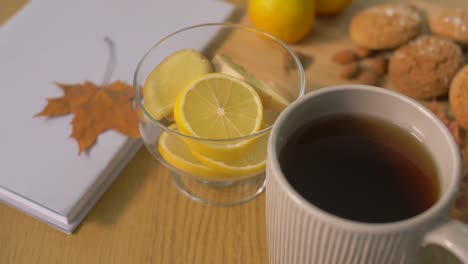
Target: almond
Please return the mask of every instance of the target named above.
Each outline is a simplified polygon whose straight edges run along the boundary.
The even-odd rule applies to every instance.
[[[380,56],[369,61],[369,66],[371,69],[373,71],[378,74],[382,75],[386,73],[387,72],[388,64],[388,59],[384,57]]]
[[[334,63],[339,64],[346,64],[357,61],[358,60],[358,56],[357,55],[353,50],[349,49],[344,49],[342,50],[337,52],[333,55],[332,60]]]
[[[358,47],[356,50],[356,54],[357,54],[359,58],[367,58],[372,56],[373,54],[374,56],[374,51],[363,47]]]
[[[359,74],[360,70],[360,67],[358,63],[356,62],[352,62],[354,63],[351,63],[344,65],[340,72],[340,77],[344,79],[351,79],[355,77]]]
[[[370,85],[377,85],[379,82],[379,76],[374,72],[370,70],[363,70],[365,71],[361,71],[361,72],[357,79],[357,82],[361,84]]]

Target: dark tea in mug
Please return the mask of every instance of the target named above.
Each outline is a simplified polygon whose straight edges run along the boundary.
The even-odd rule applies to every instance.
[[[426,210],[436,202],[439,196],[438,172],[430,154],[420,140],[414,135],[396,124],[365,115],[342,115],[327,117],[310,122],[293,133],[286,141],[280,152],[280,166],[289,183],[298,193],[312,204],[334,215],[355,221],[371,223],[384,223],[402,220],[415,216]]]

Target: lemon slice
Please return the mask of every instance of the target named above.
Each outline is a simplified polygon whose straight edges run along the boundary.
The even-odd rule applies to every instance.
[[[157,66],[153,70],[148,76],[145,82],[143,90],[144,100],[144,107],[156,120],[160,120],[165,117],[169,116],[172,112],[176,98],[180,91],[184,89],[191,81],[213,71],[211,64],[203,55],[194,50],[189,49],[185,49],[176,52],[167,57]]]
[[[170,134],[164,131],[161,135],[159,139],[158,145],[158,149],[160,154],[164,160],[176,168],[187,173],[194,175],[205,177],[218,177],[222,176],[222,174],[206,166],[193,156],[191,152],[183,140],[179,136]],[[174,124],[168,127],[173,130],[177,130],[177,126]]]
[[[244,153],[243,155],[236,159],[227,161],[223,160],[218,160],[207,157],[196,152],[192,153],[196,158],[209,167],[226,175],[248,176],[259,173],[265,169],[266,163],[267,148],[268,138],[269,133],[259,137]]]
[[[261,126],[263,115],[263,110],[262,103],[258,95],[252,87],[246,83],[238,79],[231,76],[219,73],[208,74],[196,80],[183,91],[179,95],[174,110],[174,117],[180,130],[192,136],[208,139],[227,139],[245,136],[257,132]]]
[[[270,87],[263,82],[259,80],[249,73],[241,66],[236,64],[227,56],[218,54],[212,59],[212,63],[214,67],[216,72],[219,72],[227,74],[245,81],[251,85],[255,89],[259,95],[262,101],[264,108],[272,108],[278,110],[282,110],[288,106],[289,101]]]
[[[258,95],[252,87],[246,83],[234,77],[225,74],[217,73],[208,74],[196,80],[180,93],[177,98],[174,110],[174,117],[180,131],[188,135],[213,140],[231,139],[248,135],[259,131],[262,123],[263,113],[262,103]],[[242,150],[253,140],[241,140],[231,141],[211,142],[192,140],[186,140],[192,151],[211,158],[224,159],[233,159],[242,154]]]
[[[196,158],[209,167],[228,175],[241,175],[246,176],[256,174],[265,169],[266,163],[267,148],[269,132],[260,136],[253,140],[249,147],[244,149],[244,153],[236,159],[224,161],[210,158],[195,152],[192,153]],[[264,116],[261,129],[271,127],[279,114],[279,112],[268,110],[264,111]]]
[[[269,132],[252,140],[252,142],[249,147],[244,149],[244,153],[236,159],[230,160],[219,160],[210,158],[202,155],[196,152],[192,153],[196,158],[209,167],[224,174],[229,175],[246,176],[260,173],[261,171],[265,169],[266,161],[268,138],[270,133]],[[279,112],[268,110],[264,111],[264,117],[262,123],[261,129],[271,127],[279,114]]]

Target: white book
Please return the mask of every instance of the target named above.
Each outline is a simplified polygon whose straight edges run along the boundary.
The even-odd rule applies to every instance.
[[[78,154],[78,145],[70,136],[72,115],[54,118],[32,117],[46,105],[46,98],[62,96],[62,92],[53,82],[73,84],[88,80],[98,84],[102,83],[110,49],[104,40],[105,36],[111,38],[115,44],[116,56],[116,65],[111,79],[131,84],[134,71],[139,60],[148,49],[161,38],[174,31],[191,25],[210,22],[223,22],[232,12],[233,6],[216,0],[139,0],[135,1],[121,0],[82,0],[78,1],[42,0],[32,1],[0,28],[0,80],[2,94],[0,98],[0,119],[2,123],[0,131],[0,201],[17,208],[67,233],[71,233],[85,216],[132,156],[141,145],[140,140],[130,139],[117,132],[108,131],[100,135],[97,142],[88,153]],[[207,44],[212,36],[199,36],[206,39]]]

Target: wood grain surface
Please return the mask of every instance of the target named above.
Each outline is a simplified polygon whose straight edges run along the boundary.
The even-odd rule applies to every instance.
[[[73,235],[66,235],[14,209],[0,203],[0,264],[53,263],[189,263],[197,264],[226,263],[267,264],[265,224],[264,194],[244,205],[225,208],[208,207],[191,201],[179,192],[171,181],[168,171],[152,158],[145,148],[141,148],[118,178],[100,200]],[[351,44],[346,35],[347,24],[354,11],[375,1],[355,0],[350,8],[339,17],[323,19],[318,21],[311,35],[306,41],[291,47],[295,50],[313,56],[314,63],[306,69],[308,91],[324,86],[345,82],[338,78],[336,65],[330,63],[330,55],[338,49]],[[0,0],[0,24],[21,7],[24,1]],[[235,48],[235,38],[225,42],[221,48]],[[449,3],[460,4],[466,0],[455,0]],[[244,3],[244,0],[232,0],[237,3]],[[442,0],[434,0],[431,2],[442,2]],[[249,23],[243,18],[242,23]]]

